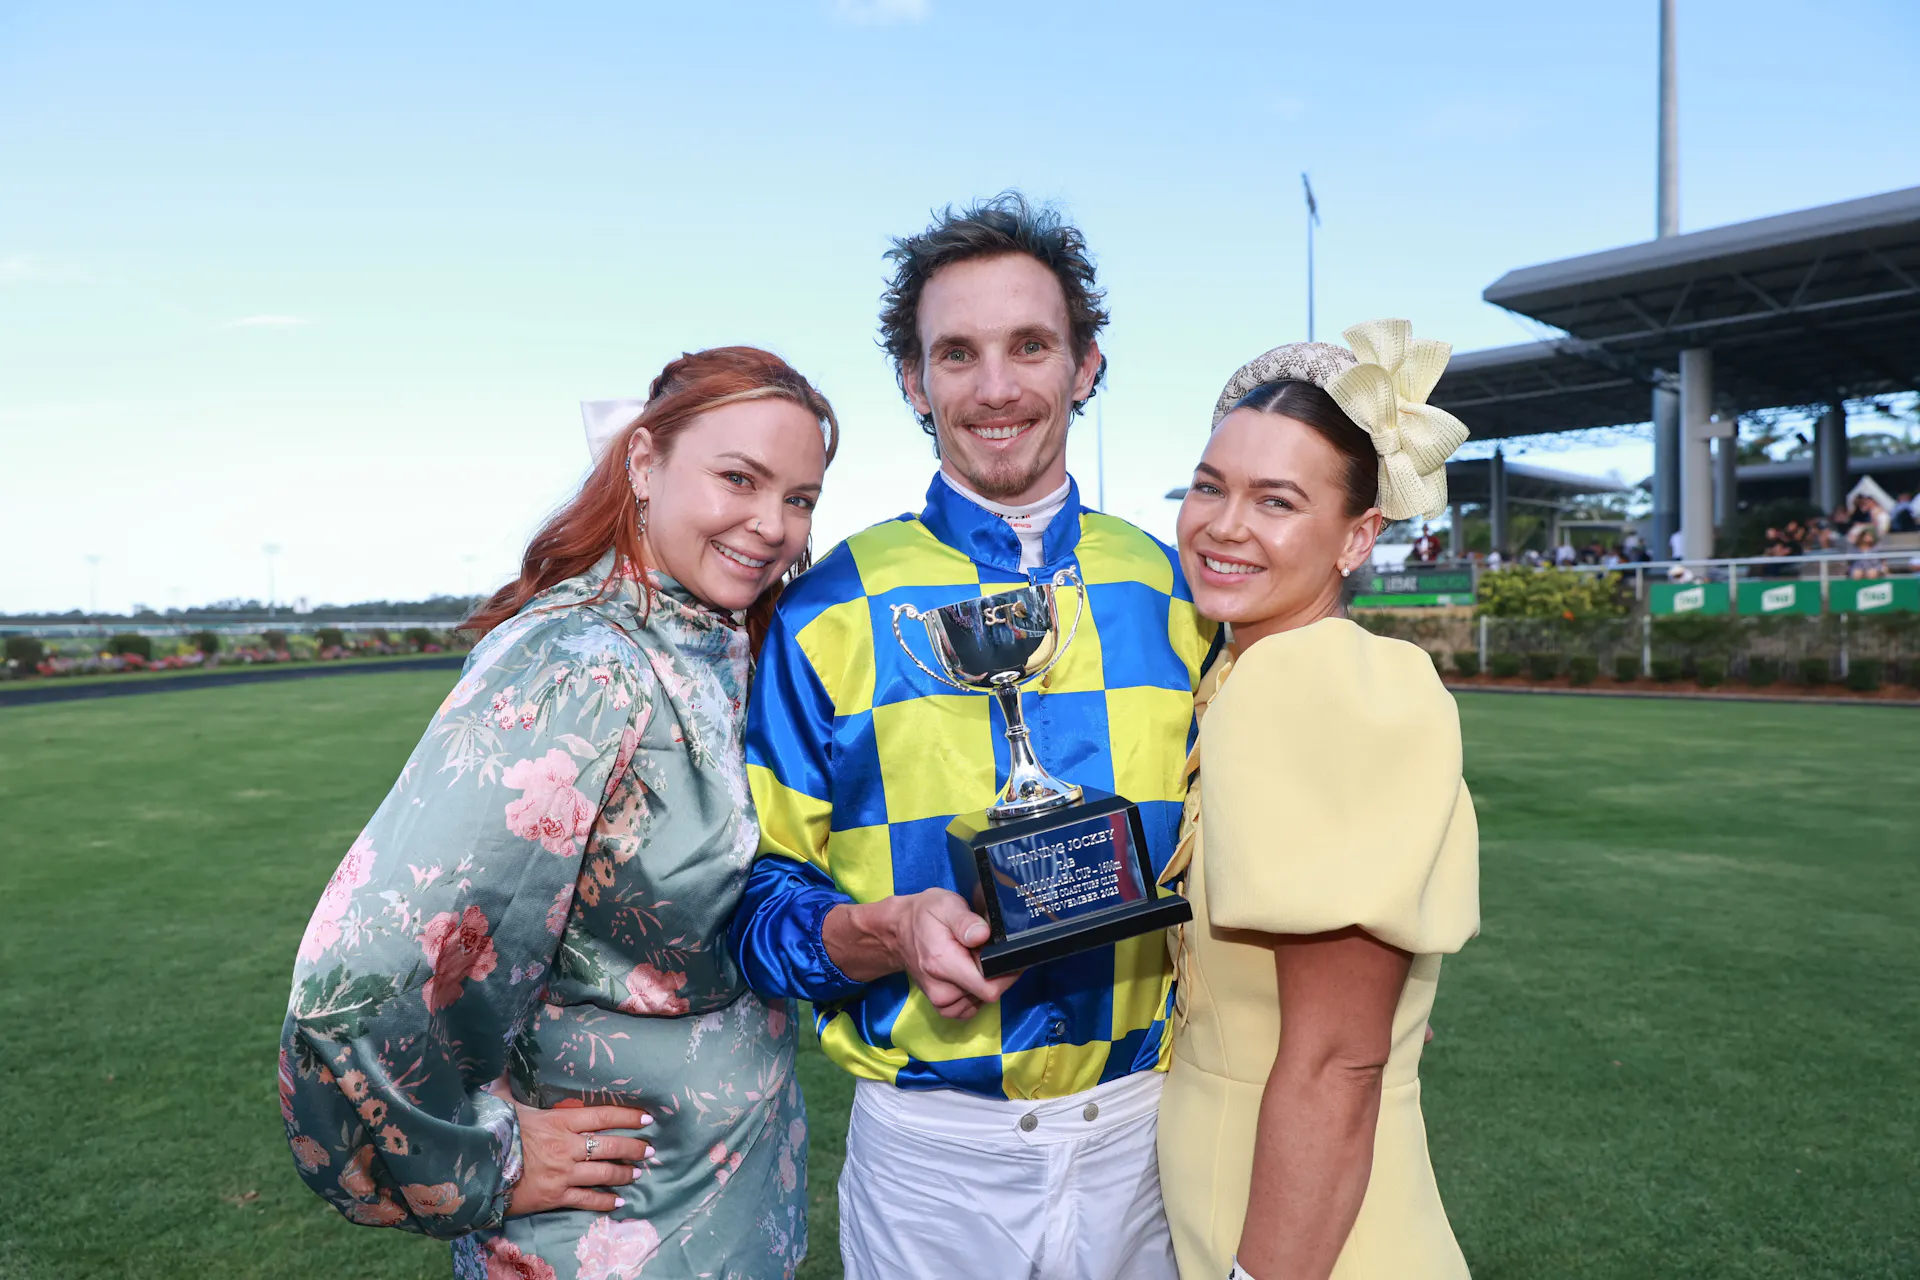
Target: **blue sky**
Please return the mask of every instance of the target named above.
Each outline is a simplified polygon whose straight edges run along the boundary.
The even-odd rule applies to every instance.
[[[863,0],[688,4],[196,6],[0,1],[0,610],[87,607],[92,554],[102,609],[266,594],[266,543],[278,544],[278,594],[340,600],[492,587],[585,466],[576,401],[637,393],[677,351],[736,340],[778,349],[829,393],[846,429],[818,522],[821,543],[918,504],[933,462],[873,341],[886,238],[923,225],[930,207],[1015,186],[1064,204],[1087,231],[1111,295],[1105,505],[1165,535],[1218,387],[1246,357],[1304,335],[1301,170],[1311,170],[1323,209],[1318,276],[1321,337],[1370,316],[1397,315],[1464,350],[1533,336],[1478,296],[1506,268],[1643,240],[1653,228],[1656,3],[1113,4]],[[1683,227],[1690,230],[1920,183],[1920,9],[1907,0],[1680,0]],[[1644,467],[1644,447],[1554,454],[1554,466]],[[1092,419],[1076,428],[1072,462],[1092,498]]]

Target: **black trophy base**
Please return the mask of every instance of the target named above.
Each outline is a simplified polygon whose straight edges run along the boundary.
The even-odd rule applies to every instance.
[[[1191,920],[1191,905],[1180,895],[1159,893],[1148,853],[1143,824],[1137,807],[1120,796],[1088,788],[1081,800],[1024,818],[994,822],[984,811],[955,818],[948,828],[948,849],[957,889],[988,922],[992,933],[978,955],[984,973],[991,978]]]
[[[1193,918],[1190,902],[1177,894],[1111,909],[1096,916],[1079,918],[1023,932],[1002,942],[990,942],[978,952],[983,975],[992,978],[1122,940],[1185,923]]]

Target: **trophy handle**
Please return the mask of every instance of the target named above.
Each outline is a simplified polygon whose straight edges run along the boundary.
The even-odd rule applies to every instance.
[[[911,620],[922,621],[924,615],[908,602],[891,605],[891,625],[897,642],[917,668],[935,680],[966,693],[980,692],[930,668],[919,659],[905,639],[900,626],[900,620],[903,615]]]
[[[1027,677],[1021,683],[1044,678],[1064,655],[1077,633],[1078,626],[1086,610],[1086,594],[1085,587],[1074,566],[1068,565],[1054,575],[1051,585],[1057,587],[1071,585],[1077,589],[1075,616],[1066,636],[1058,645],[1053,654],[1040,670]]]

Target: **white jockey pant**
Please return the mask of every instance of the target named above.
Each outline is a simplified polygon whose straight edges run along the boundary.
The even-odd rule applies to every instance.
[[[1174,1280],[1177,1274],[1161,1198],[1155,1147],[1157,1111],[1164,1075],[1144,1071],[1069,1097],[1036,1102],[983,1098],[953,1090],[911,1091],[864,1079],[857,1085],[839,1188],[842,1257],[846,1280]]]

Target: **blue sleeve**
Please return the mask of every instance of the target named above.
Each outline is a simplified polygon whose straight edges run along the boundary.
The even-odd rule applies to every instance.
[[[828,955],[823,936],[824,919],[833,906],[854,902],[815,867],[777,854],[761,855],[750,872],[745,894],[730,926],[729,945],[745,979],[753,989],[765,995],[802,998],[821,1004],[844,1000],[858,993],[864,985],[845,975]]]
[[[761,832],[760,850],[729,931],[729,946],[747,983],[762,994],[826,1002],[848,998],[865,985],[848,978],[829,958],[823,938],[824,917],[835,906],[855,901],[834,883],[828,861],[828,838],[832,812],[828,760],[834,717],[831,699],[784,616],[777,613],[763,645],[748,713],[746,752],[748,773]]]

